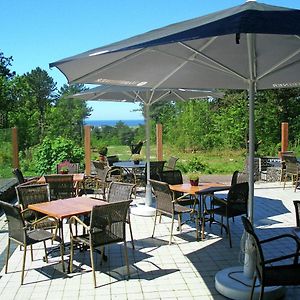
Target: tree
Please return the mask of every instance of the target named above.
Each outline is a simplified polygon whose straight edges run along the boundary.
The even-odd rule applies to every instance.
[[[53,104],[48,108],[46,116],[46,124],[45,135],[51,138],[55,138],[59,136],[73,140],[78,143],[82,142],[83,133],[82,129],[84,124],[83,123],[84,119],[88,117],[91,112],[91,108],[87,107],[87,105],[85,101],[70,98],[70,95],[77,93],[85,89],[83,85],[76,85],[72,86],[64,85],[59,92],[59,97],[55,99]]]
[[[10,88],[10,80],[15,76],[15,72],[12,72],[9,68],[12,64],[13,58],[11,57],[5,57],[3,53],[4,52],[0,52],[0,113],[0,128],[7,128],[8,126],[8,112],[11,108],[11,104],[9,100]]]
[[[13,78],[16,74],[15,72],[10,70],[9,67],[12,66],[12,62],[13,60],[12,56],[8,57],[4,57],[3,51],[2,53],[0,50],[0,77],[5,77],[3,78],[9,79]]]
[[[40,130],[40,142],[44,136],[45,123],[45,119],[46,111],[57,97],[55,93],[57,91],[56,84],[53,79],[53,78],[48,75],[47,71],[41,69],[41,68],[38,67],[29,73],[26,73],[24,76],[31,89],[31,93],[32,101],[38,109],[40,114],[39,123],[38,125]]]

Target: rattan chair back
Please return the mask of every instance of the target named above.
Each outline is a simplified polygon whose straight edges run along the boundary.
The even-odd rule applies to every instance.
[[[33,204],[50,201],[50,195],[49,184],[32,184],[30,185],[19,185],[15,187],[18,201],[19,204],[22,208],[24,210],[28,208],[28,205]],[[38,219],[36,218],[41,218],[43,215],[37,212],[30,210],[26,211],[25,211],[23,215],[24,219],[28,221]]]
[[[57,175],[45,175],[45,182],[49,184],[50,192],[50,196],[51,200],[63,199],[67,198],[71,198],[75,196],[76,192],[74,185],[73,179],[73,175],[65,174],[61,174]]]

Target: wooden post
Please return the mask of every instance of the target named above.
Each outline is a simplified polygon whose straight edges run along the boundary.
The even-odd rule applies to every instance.
[[[86,125],[84,127],[84,140],[85,158],[85,173],[86,175],[90,175],[91,173],[91,137],[90,139],[91,127]]]
[[[13,168],[18,168],[20,167],[19,163],[19,159],[18,152],[19,152],[18,147],[18,132],[17,127],[13,127],[12,130],[12,160]]]
[[[286,122],[282,122],[281,127],[281,152],[286,152],[288,149],[288,123]]]
[[[162,124],[156,124],[156,146],[157,156],[157,160],[161,161],[162,159],[163,161],[163,151],[162,134]]]

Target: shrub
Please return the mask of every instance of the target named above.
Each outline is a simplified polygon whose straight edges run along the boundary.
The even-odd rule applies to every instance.
[[[60,162],[65,160],[69,160],[69,161],[82,163],[84,158],[84,149],[76,144],[71,140],[61,137],[52,140],[46,137],[41,145],[35,148],[33,156],[33,162],[35,166],[35,171],[39,174],[52,173],[56,173],[56,165]]]

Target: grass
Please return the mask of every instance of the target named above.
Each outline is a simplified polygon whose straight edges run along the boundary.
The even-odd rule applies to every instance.
[[[177,149],[173,149],[169,147],[165,146],[163,153],[164,160],[168,160],[170,156],[174,156],[179,158],[178,163],[178,168],[179,168],[186,173],[190,172],[186,169],[191,169],[191,173],[193,170],[193,161],[195,160],[200,163],[204,165],[204,170],[201,171],[201,173],[206,174],[232,174],[236,170],[243,170],[244,166],[245,157],[245,150],[223,150],[201,151],[193,153],[189,153],[181,152]],[[131,156],[130,148],[127,146],[120,145],[116,146],[108,146],[108,155],[117,155],[120,160],[129,160]],[[156,146],[151,144],[151,160],[156,160]],[[146,157],[145,151],[146,149],[144,145],[141,152],[142,157]],[[92,155],[92,159],[97,159],[99,154],[95,151]]]

